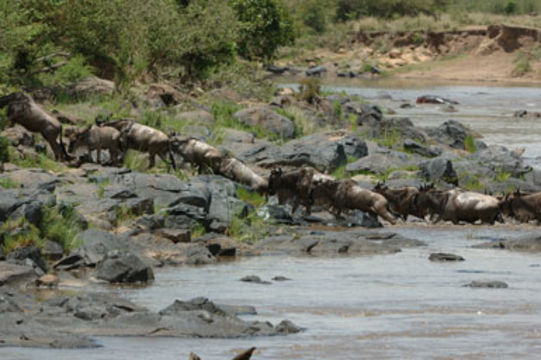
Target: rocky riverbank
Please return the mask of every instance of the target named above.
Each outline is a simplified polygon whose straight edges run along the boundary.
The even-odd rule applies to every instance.
[[[48,159],[41,151],[46,148],[40,138],[19,126],[5,128],[1,134],[10,140],[13,163],[6,163],[0,177],[0,213],[2,248],[0,267],[2,330],[1,346],[96,347],[93,336],[124,336],[225,337],[283,335],[301,330],[288,321],[275,325],[264,322],[247,322],[236,317],[236,310],[225,309],[207,299],[177,300],[168,308],[155,312],[115,296],[86,292],[83,285],[91,283],[101,286],[128,284],[151,286],[157,267],[204,265],[238,257],[282,254],[298,256],[367,256],[393,254],[407,248],[423,246],[423,242],[396,234],[390,225],[358,210],[350,211],[337,220],[323,207],[314,207],[314,214],[307,215],[301,209],[293,215],[289,204],[279,204],[273,196],[266,200],[248,187],[219,175],[209,174],[193,175],[188,164],[181,173],[103,166],[90,163],[77,167],[61,165],[49,169],[27,166],[21,159]],[[286,170],[307,165],[339,179],[349,177],[362,188],[373,189],[377,182],[385,181],[389,187],[420,186],[431,181],[444,190],[457,186],[471,190],[499,194],[515,190],[534,192],[541,190],[541,174],[524,163],[520,151],[486,144],[481,136],[446,114],[441,115],[441,125],[430,128],[416,127],[410,119],[389,116],[380,107],[343,94],[319,95],[309,102],[303,93],[283,89],[268,103],[251,104],[230,114],[237,127],[224,127],[217,113],[205,109],[187,112],[167,100],[180,98],[176,89],[154,86],[141,96],[146,105],[178,121],[197,119],[183,126],[183,133],[215,145],[224,153],[235,157],[266,179],[273,168],[280,167]],[[537,249],[535,239],[529,239],[524,247],[511,240],[487,245],[491,247]],[[411,217],[408,222],[425,221]],[[129,110],[137,115],[137,107]]]

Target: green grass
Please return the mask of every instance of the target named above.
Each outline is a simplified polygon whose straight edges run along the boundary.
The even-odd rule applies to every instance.
[[[296,130],[296,134],[298,138],[315,133],[315,132],[319,131],[328,130],[324,129],[318,128],[317,124],[314,120],[315,116],[311,116],[304,110],[298,107],[294,106],[290,106],[283,109],[277,109],[276,112],[281,115],[288,118],[295,124]]]
[[[13,220],[9,220],[0,225],[0,239],[3,239],[2,246],[4,254],[7,254],[18,248],[30,246],[34,246],[43,247],[45,242],[44,238],[40,236],[40,232],[38,228],[31,224],[23,217]]]
[[[373,137],[375,138],[371,139],[379,145],[391,148],[397,144],[401,144],[402,140],[402,137],[400,133],[395,129],[389,129],[385,128],[384,130],[383,128],[381,135],[378,137]]]
[[[512,174],[509,172],[502,170],[504,169],[498,168],[496,174],[494,178],[494,181],[502,183],[507,181],[508,179],[512,177]]]
[[[459,186],[467,190],[480,191],[484,189],[484,185],[482,184],[478,175],[472,174],[468,172],[463,172],[459,177]]]
[[[264,196],[262,196],[256,192],[243,187],[239,187],[238,189],[237,187],[237,198],[238,198],[246,203],[248,203],[257,208],[264,205],[266,202],[266,200]]]
[[[20,184],[19,184],[10,178],[8,177],[2,177],[4,178],[0,178],[0,187],[4,188],[5,189],[9,189],[16,188],[20,187]]]
[[[124,159],[123,166],[130,169],[134,171],[142,172],[146,172],[148,169],[148,154],[139,152],[130,149],[125,153]]]
[[[130,220],[136,219],[137,215],[132,212],[125,204],[120,205],[114,208],[115,214],[115,225],[118,226]]]
[[[233,116],[237,111],[241,110],[241,107],[237,104],[233,102],[220,100],[212,103],[211,108],[211,112],[215,120],[213,131],[218,132],[223,131],[224,128],[230,128],[250,132],[254,134],[258,138],[266,138],[273,141],[282,140],[279,135],[263,128],[259,126],[248,126],[241,123]],[[218,139],[213,142],[218,144]]]
[[[469,135],[465,138],[464,143],[465,150],[471,153],[473,153],[477,151],[477,147],[474,139],[473,136]]]
[[[196,222],[190,229],[191,238],[194,239],[195,239],[202,236],[206,234],[206,230],[204,225],[198,222]]]
[[[252,244],[269,235],[269,227],[265,220],[260,217],[255,213],[250,213],[247,217],[242,219],[238,216],[234,216],[227,230],[228,235],[236,241],[238,242]]]
[[[73,206],[65,205],[51,208],[45,208],[43,216],[42,225],[40,226],[42,236],[61,245],[65,252],[68,252],[82,244],[77,240],[76,235],[85,229],[80,219]]]
[[[46,155],[41,153],[36,156],[30,156],[26,158],[15,157],[14,159],[12,156],[11,162],[19,167],[26,168],[40,168],[47,171],[51,171],[57,173],[67,170],[67,167],[61,163],[54,160],[50,158]]]

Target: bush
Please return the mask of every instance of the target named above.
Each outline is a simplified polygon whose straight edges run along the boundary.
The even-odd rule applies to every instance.
[[[239,25],[239,37],[238,46],[239,54],[248,59],[260,59],[267,60],[273,58],[278,47],[282,45],[287,45],[292,43],[295,38],[292,19],[284,9],[281,0],[231,0],[231,4],[236,14]]]
[[[325,32],[327,19],[326,18],[326,12],[327,10],[322,2],[318,0],[310,0],[305,3],[303,9],[301,10],[302,14],[301,13],[302,20],[304,25],[312,29],[317,33],[320,34]]]
[[[4,137],[0,136],[0,170],[3,163],[8,162],[10,158],[9,153],[9,149],[10,143],[8,139]]]
[[[353,19],[357,19],[362,16],[370,16],[386,18],[390,18],[404,16],[413,16],[421,14],[433,14],[445,8],[449,2],[448,0],[338,0],[336,13],[335,17],[337,21],[345,21]]]

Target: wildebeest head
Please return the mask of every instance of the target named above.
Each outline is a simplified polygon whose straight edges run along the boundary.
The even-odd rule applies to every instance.
[[[374,188],[374,191],[380,193],[381,193],[388,189],[388,186],[383,182],[378,181]]]
[[[12,103],[17,102],[28,102],[32,101],[32,98],[28,95],[22,92],[17,92],[1,97],[0,98],[0,108],[2,108]]]
[[[88,126],[86,129],[74,131],[68,135],[69,143],[68,148],[68,152],[71,153],[77,148],[87,142],[90,132],[91,126]]]
[[[275,195],[280,182],[280,181],[282,174],[282,169],[280,168],[275,168],[271,170],[271,173],[269,177],[267,191],[269,195]]]
[[[191,140],[194,139],[191,137],[178,135],[177,133],[170,133],[169,135],[169,139],[170,149],[175,152],[182,152],[183,147]]]
[[[413,201],[413,209],[423,217],[429,214],[440,213],[444,208],[447,202],[449,196],[449,192],[434,189],[432,185],[428,186],[421,186]]]

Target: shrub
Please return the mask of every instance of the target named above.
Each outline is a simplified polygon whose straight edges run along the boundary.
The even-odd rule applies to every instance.
[[[59,205],[59,206],[44,209],[42,224],[40,228],[42,236],[61,245],[64,251],[68,252],[80,245],[77,240],[76,235],[85,229],[86,225],[79,217],[75,210],[74,206],[70,205]]]
[[[9,253],[18,248],[30,246],[37,246],[41,247],[44,245],[44,241],[39,232],[38,228],[28,222],[24,217],[19,217],[21,218],[9,220],[0,225],[0,240],[4,254]]]
[[[302,100],[306,101],[311,104],[313,104],[319,101],[321,93],[321,79],[314,77],[307,77],[300,81],[300,90],[299,95]]]
[[[10,159],[10,154],[9,150],[10,142],[6,137],[0,136],[0,170],[3,164],[3,163],[8,162]]]
[[[311,0],[304,3],[301,16],[304,25],[314,30],[316,33],[321,34],[325,32],[326,28],[327,19],[326,18],[326,11],[325,4],[318,0]]]
[[[295,38],[292,19],[285,10],[281,0],[231,0],[230,2],[236,14],[239,25],[239,37],[238,46],[239,54],[248,59],[260,59],[267,60],[272,58],[280,45],[287,45],[293,42]]]

